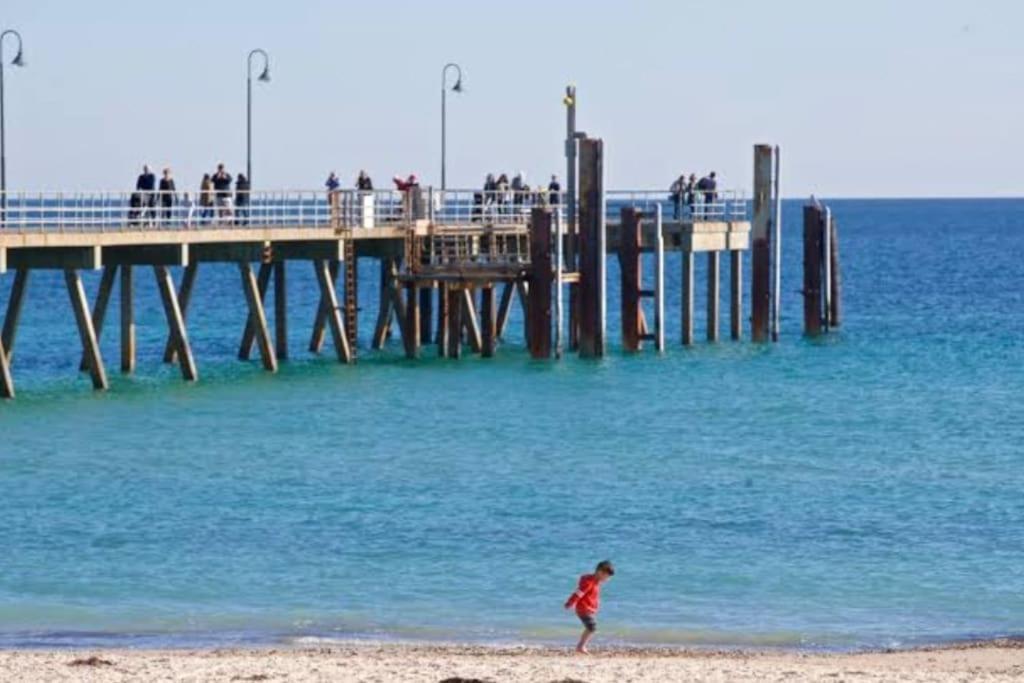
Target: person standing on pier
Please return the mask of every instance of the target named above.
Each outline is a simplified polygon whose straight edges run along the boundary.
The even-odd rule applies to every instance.
[[[148,165],[144,165],[142,173],[137,177],[136,190],[140,195],[141,204],[146,208],[139,213],[147,221],[151,221],[155,220],[155,209],[156,197],[154,193],[156,189],[156,180],[155,176],[151,171]]]
[[[249,180],[243,173],[238,173],[235,184],[236,225],[249,225],[249,210],[251,195],[251,188]]]
[[[510,189],[510,185],[506,174],[502,173],[497,179],[495,189],[497,208],[499,214],[506,214],[506,205],[509,199],[508,195]]]
[[[681,217],[685,191],[686,191],[686,176],[683,172],[670,186],[670,194],[669,198],[673,206],[673,218],[678,221]]]
[[[224,218],[229,218],[232,212],[231,205],[231,192],[232,178],[226,171],[223,163],[218,163],[217,170],[211,179],[214,187],[216,204],[218,208],[218,216]]]
[[[161,209],[161,217],[164,221],[169,223],[172,217],[174,204],[176,199],[175,193],[176,189],[174,181],[172,177],[170,168],[164,168],[162,174],[159,184],[159,189]]]
[[[199,199],[200,211],[200,222],[207,225],[213,217],[214,195],[214,186],[209,173],[203,175],[200,187]]]
[[[371,179],[365,170],[360,170],[356,183],[357,189],[361,191],[373,191],[373,184]]]
[[[701,192],[703,203],[703,213],[705,217],[710,217],[713,211],[712,206],[716,200],[716,189],[717,187],[716,174],[713,170],[709,175],[701,178],[697,184],[697,190]]]
[[[560,203],[560,199],[561,187],[557,177],[557,175],[552,175],[551,180],[548,186],[548,199],[549,205],[553,208],[557,208]]]

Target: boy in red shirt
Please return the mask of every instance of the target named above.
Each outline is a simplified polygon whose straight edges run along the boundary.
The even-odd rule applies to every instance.
[[[576,652],[583,654],[589,654],[586,646],[596,629],[596,615],[599,609],[601,584],[614,575],[615,571],[610,561],[605,560],[598,563],[593,574],[586,574],[581,576],[578,583],[578,588],[567,600],[564,606],[567,610],[575,606],[576,613],[585,628],[577,645]]]

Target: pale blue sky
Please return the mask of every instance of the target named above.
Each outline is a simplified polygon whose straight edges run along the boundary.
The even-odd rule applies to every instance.
[[[974,2],[870,0],[794,0],[494,2],[194,1],[161,2],[4,0],[0,28],[18,28],[25,38],[27,69],[6,68],[8,185],[12,189],[119,189],[132,184],[142,162],[173,166],[181,189],[197,184],[200,174],[222,158],[234,172],[244,167],[245,58],[249,48],[263,47],[271,54],[273,82],[256,87],[254,187],[320,188],[328,170],[336,169],[348,186],[361,166],[382,186],[393,173],[418,172],[425,183],[439,183],[440,70],[446,61],[458,61],[464,69],[466,93],[449,98],[449,186],[478,186],[487,170],[525,171],[531,184],[564,172],[562,90],[571,81],[580,89],[580,127],[606,140],[609,186],[664,188],[678,172],[717,170],[727,186],[750,187],[752,144],[765,141],[783,146],[785,195],[864,196],[1016,195],[1024,185],[1024,39],[1024,3],[1014,0],[979,0]]]

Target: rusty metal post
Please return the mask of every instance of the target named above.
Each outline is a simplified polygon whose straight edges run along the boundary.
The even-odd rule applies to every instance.
[[[621,211],[620,236],[618,253],[621,279],[620,290],[622,336],[623,347],[627,351],[638,351],[641,347],[641,317],[640,294],[642,273],[641,268],[641,239],[642,213],[633,207],[623,207]]]
[[[552,329],[551,318],[553,273],[551,257],[552,251],[552,215],[550,210],[535,207],[531,212],[530,233],[531,237],[530,242],[531,266],[527,313],[530,318],[528,344],[532,358],[550,358],[552,349]]]
[[[752,235],[751,320],[751,339],[756,342],[769,341],[771,260],[770,255],[769,233],[772,220],[772,204],[771,200],[773,151],[771,145],[756,145],[754,151],[754,183]]]

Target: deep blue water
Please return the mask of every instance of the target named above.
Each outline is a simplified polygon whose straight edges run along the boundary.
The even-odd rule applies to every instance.
[[[353,368],[304,352],[317,300],[309,266],[291,267],[291,360],[276,377],[234,358],[245,314],[235,267],[202,266],[188,319],[202,381],[186,386],[160,359],[165,328],[151,276],[141,270],[137,290],[140,370],[131,379],[117,375],[117,306],[110,308],[103,348],[114,386],[97,394],[77,369],[77,338],[62,279],[49,273],[33,278],[14,357],[19,399],[0,405],[0,645],[217,643],[316,636],[569,641],[578,625],[560,606],[580,574],[607,557],[619,570],[605,590],[600,627],[605,638],[634,642],[850,648],[1024,633],[1024,296],[1024,200],[860,201],[830,202],[841,228],[846,321],[841,331],[815,342],[801,338],[800,206],[787,202],[782,342],[766,346],[729,342],[679,346],[679,256],[668,257],[668,353],[627,356],[618,348],[617,267],[609,258],[611,355],[602,361],[532,362],[524,353],[517,319],[498,358],[406,362],[395,339],[382,354],[365,349],[376,311],[375,261],[363,263],[362,353]],[[0,276],[0,305],[4,305],[13,275]],[[703,337],[703,307],[698,304],[697,337]]]

